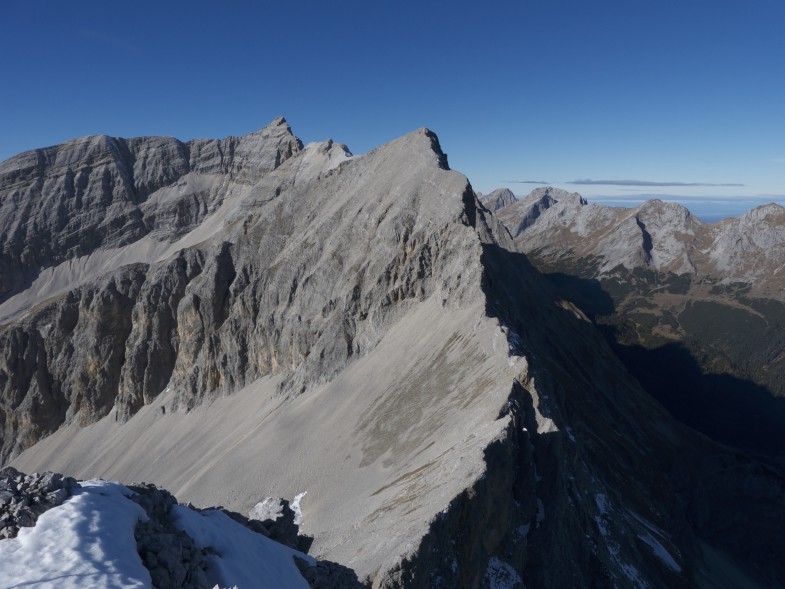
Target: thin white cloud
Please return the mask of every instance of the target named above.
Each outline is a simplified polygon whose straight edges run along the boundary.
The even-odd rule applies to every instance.
[[[717,195],[705,196],[663,194],[659,193],[633,194],[628,194],[621,195],[595,195],[590,199],[596,201],[615,202],[630,201],[632,200],[640,202],[654,198],[667,201],[700,204],[726,204],[730,205],[747,204],[765,204],[774,201],[781,200],[785,200],[785,195],[732,196]]]
[[[580,179],[568,182],[565,184],[580,185],[594,185],[617,186],[650,187],[741,187],[746,185],[738,183],[723,183],[717,184],[713,183],[693,182],[660,182],[640,180],[605,180]]]

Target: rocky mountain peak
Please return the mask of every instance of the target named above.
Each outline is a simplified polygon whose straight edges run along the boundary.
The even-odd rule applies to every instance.
[[[495,190],[489,194],[480,196],[480,202],[492,212],[498,211],[500,209],[508,206],[516,202],[517,199],[511,190],[505,188],[501,188]]]
[[[435,161],[438,167],[444,170],[449,170],[449,166],[446,153],[444,153],[441,146],[437,135],[430,129],[423,127],[406,135],[392,143],[410,144],[417,154],[427,155],[431,161]]]
[[[661,205],[632,211],[587,204],[579,195],[545,187],[493,214],[478,203],[468,179],[450,169],[435,133],[423,128],[358,157],[331,140],[303,145],[280,120],[247,136],[182,142],[167,137],[116,140],[121,160],[84,168],[72,185],[44,165],[44,181],[21,182],[1,193],[0,229],[13,236],[1,259],[6,277],[19,267],[30,271],[0,305],[0,457],[30,471],[54,468],[67,473],[168,484],[182,499],[247,512],[264,497],[290,497],[314,553],[351,566],[366,585],[375,587],[658,586],[713,586],[720,574],[701,567],[712,557],[721,571],[740,567],[770,587],[785,553],[779,540],[785,521],[779,476],[683,427],[640,389],[584,313],[556,292],[521,251],[549,254],[546,236],[609,263],[664,265],[670,254],[659,242],[694,246],[690,232],[664,222],[669,208]],[[751,535],[747,519],[765,513]],[[507,232],[499,222],[507,215],[515,222]],[[83,231],[77,244],[67,241],[74,230]],[[51,234],[52,250],[41,249]]]
[[[519,202],[499,209],[496,214],[524,250],[546,258],[560,256],[564,253],[592,260],[592,269],[599,276],[619,266],[629,269],[644,268],[662,272],[698,276],[711,282],[752,282],[756,291],[777,292],[785,285],[777,270],[785,261],[785,209],[776,203],[760,206],[735,219],[728,219],[718,223],[705,223],[680,204],[656,199],[647,200],[633,208],[589,204],[579,195],[546,187],[536,189]]]
[[[549,200],[566,205],[582,206],[588,204],[586,200],[578,193],[574,192],[569,192],[565,190],[549,186],[537,188],[531,191],[523,200],[542,201]]]
[[[665,201],[658,199],[647,199],[640,204],[638,208],[640,214],[647,214],[658,215],[676,220],[679,219],[691,219],[697,222],[701,222],[698,218],[694,217],[686,207],[678,203],[674,202]]]
[[[27,152],[9,159],[0,166],[0,307],[12,296],[27,289],[42,272],[57,272],[60,264],[80,259],[89,265],[88,257],[99,252],[115,251],[138,242],[150,234],[172,240],[191,230],[226,199],[245,191],[302,149],[302,144],[281,117],[259,131],[240,137],[231,137],[221,140],[195,140],[184,143],[170,137],[113,138],[103,135],[79,138],[57,146]],[[149,249],[137,248],[134,261],[149,260]]]
[[[775,203],[770,203],[754,208],[741,216],[739,220],[742,224],[752,226],[763,223],[770,227],[783,225],[785,221],[785,207]]]
[[[510,204],[497,210],[496,214],[501,222],[506,226],[514,238],[520,235],[535,223],[546,211],[550,210],[550,216],[557,218],[569,218],[573,216],[572,210],[587,204],[585,200],[577,193],[572,193],[556,188],[548,186],[534,189],[523,199]]]

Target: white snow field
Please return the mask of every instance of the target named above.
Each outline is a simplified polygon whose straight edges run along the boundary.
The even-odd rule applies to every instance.
[[[147,521],[147,516],[141,507],[126,497],[132,493],[123,485],[104,481],[87,481],[74,491],[74,496],[61,505],[51,509],[40,516],[33,528],[21,528],[17,538],[0,541],[0,587],[7,589],[18,588],[33,589],[83,589],[87,587],[95,589],[152,589],[151,579],[137,552],[133,526],[140,520]]]
[[[21,529],[17,538],[0,541],[0,588],[9,589],[152,589],[151,577],[139,557],[134,536],[134,527],[139,520],[147,521],[147,515],[139,505],[127,497],[133,493],[120,483],[94,480],[81,483],[69,500],[41,515],[34,527]],[[177,525],[193,538],[198,547],[212,549],[208,558],[207,579],[218,587],[235,587],[239,589],[308,589],[308,585],[294,563],[293,555],[313,564],[314,559],[251,531],[217,510],[196,511],[183,505],[174,507]]]
[[[191,537],[199,548],[210,547],[218,553],[207,557],[209,565],[207,572],[208,579],[224,587],[236,587],[240,589],[275,589],[279,588],[310,589],[308,584],[297,569],[293,559],[295,555],[312,564],[316,564],[313,558],[269,539],[246,528],[218,510],[207,510],[199,512],[182,505],[174,506],[177,525]]]

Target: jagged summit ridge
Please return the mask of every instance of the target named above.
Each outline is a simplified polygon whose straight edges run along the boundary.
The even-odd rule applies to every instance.
[[[0,164],[0,234],[3,246],[0,255],[0,297],[7,299],[10,293],[25,289],[42,270],[101,251],[127,246],[151,234],[159,240],[168,240],[193,228],[210,212],[220,206],[224,198],[257,181],[303,148],[283,119],[276,119],[272,125],[240,138],[232,137],[222,140],[195,140],[185,143],[169,137],[147,137],[128,139],[94,136],[74,140],[61,145],[23,153]]]
[[[554,293],[489,210],[479,204],[467,179],[449,168],[436,136],[424,128],[358,157],[331,141],[305,146],[272,132],[271,144],[299,147],[267,171],[221,164],[215,173],[190,172],[150,194],[145,202],[155,214],[180,201],[178,195],[207,192],[213,198],[173,238],[151,232],[125,246],[109,246],[43,271],[61,290],[42,300],[38,287],[25,291],[38,303],[11,315],[0,334],[0,392],[3,450],[21,468],[132,480],[153,480],[198,505],[223,504],[244,513],[261,497],[301,497],[306,533],[314,537],[312,553],[348,565],[373,587],[492,586],[501,578],[537,586],[656,586],[689,587],[701,576],[706,553],[732,568],[739,562],[757,579],[779,578],[771,561],[785,559],[778,541],[784,521],[777,476],[682,427],[641,391],[584,315]],[[556,192],[540,195],[542,218],[571,203]],[[753,536],[745,536],[746,522],[736,514],[768,514]],[[720,512],[728,495],[735,498],[733,517],[702,517]],[[259,150],[273,149],[257,137]]]
[[[620,265],[628,269],[643,267],[662,272],[694,275],[719,281],[767,281],[776,267],[785,261],[785,227],[782,207],[775,204],[765,205],[752,210],[738,218],[715,223],[704,223],[681,204],[652,199],[632,208],[607,206],[588,202],[578,194],[548,187],[535,189],[525,199],[497,210],[496,214],[509,230],[524,251],[547,257],[570,251],[572,255],[598,260],[597,272],[605,273]]]

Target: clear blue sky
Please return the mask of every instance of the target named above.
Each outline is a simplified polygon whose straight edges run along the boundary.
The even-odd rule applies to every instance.
[[[283,114],[303,141],[333,138],[360,153],[424,125],[437,132],[453,168],[465,173],[480,192],[507,185],[520,195],[537,186],[513,181],[540,180],[596,197],[636,198],[641,194],[785,200],[785,3],[781,0],[551,0],[472,3],[401,0],[249,2],[112,2],[44,0],[4,0],[0,6],[0,160],[27,149],[55,144],[76,136],[101,133],[119,136],[171,135],[184,139],[244,134]],[[743,186],[643,186],[618,184],[628,180],[669,184],[738,184]],[[614,180],[616,185],[566,184],[576,180]]]

